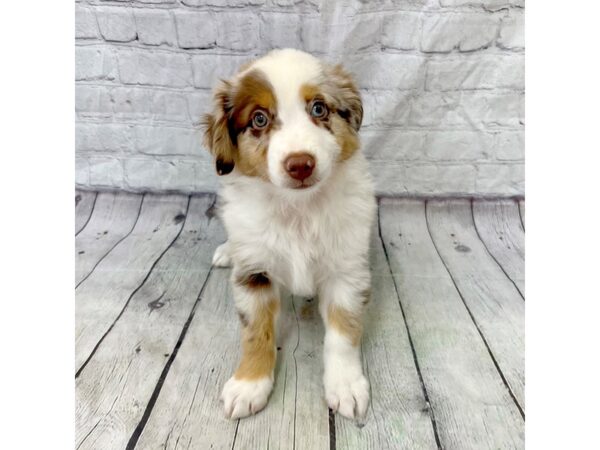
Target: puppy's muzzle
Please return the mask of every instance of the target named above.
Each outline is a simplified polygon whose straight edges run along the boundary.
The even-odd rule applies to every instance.
[[[299,181],[303,181],[309,177],[310,177],[316,164],[314,157],[307,153],[296,153],[287,157],[283,163],[285,170],[291,178]]]

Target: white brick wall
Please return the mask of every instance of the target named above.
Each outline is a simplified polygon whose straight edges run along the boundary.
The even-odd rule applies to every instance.
[[[298,47],[335,62],[342,61],[354,74],[363,94],[365,114],[361,136],[380,195],[450,195],[519,196],[524,195],[524,0],[304,0],[78,0],[76,6],[76,182],[79,187],[192,192],[214,191],[218,183],[211,159],[201,145],[200,118],[210,105],[210,90],[218,78],[230,76],[240,64],[277,47]]]

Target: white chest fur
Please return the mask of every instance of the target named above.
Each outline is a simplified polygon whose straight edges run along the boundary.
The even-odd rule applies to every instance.
[[[370,178],[363,155],[359,153],[344,163],[329,180],[314,193],[283,190],[262,181],[232,174],[223,187],[221,212],[228,234],[230,254],[235,267],[245,271],[265,271],[275,280],[296,295],[309,296],[314,295],[320,282],[327,277],[349,274],[366,264],[368,253],[370,233],[376,207]]]

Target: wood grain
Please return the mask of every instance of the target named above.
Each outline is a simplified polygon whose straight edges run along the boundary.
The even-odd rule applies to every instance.
[[[503,270],[516,286],[524,299],[525,293],[525,258],[524,235],[517,202],[510,200],[488,201],[476,200],[472,204],[474,220],[477,232],[487,249]]]
[[[76,411],[77,431],[77,444],[79,448],[125,448],[130,438],[141,419],[163,371],[176,346],[180,335],[209,273],[212,254],[223,235],[219,225],[206,214],[215,199],[211,196],[192,198],[189,210],[182,233],[157,264],[142,288],[135,293],[122,316],[101,345],[76,381],[77,403]]]
[[[470,201],[429,201],[427,205],[427,217],[431,234],[435,245],[454,282],[481,332],[521,409],[525,407],[524,384],[524,302],[517,289],[494,260],[489,255],[485,247],[477,235],[472,219]]]
[[[414,360],[406,326],[395,289],[394,284],[379,235],[373,232],[371,249],[372,299],[365,317],[365,331],[362,344],[363,364],[371,386],[371,402],[364,427],[359,427],[354,423],[336,415],[336,449],[437,449],[432,420]]]
[[[524,449],[524,420],[496,368],[482,339],[434,246],[428,231],[424,203],[416,200],[404,200],[382,199],[380,207],[382,236],[413,342],[415,351],[438,430],[441,446],[446,449]]]
[[[519,200],[519,209],[521,220],[522,225],[524,230],[525,230],[525,200]]]
[[[83,191],[77,190],[75,196],[75,235],[79,234],[86,225],[92,213],[97,194],[95,192]]]
[[[76,324],[75,342],[76,354],[76,370],[80,369],[104,335],[108,332],[134,292],[138,289],[156,261],[175,239],[181,230],[189,198],[181,196],[156,196],[146,195],[138,221],[132,233],[111,251],[96,268],[90,277],[85,280],[76,290],[75,314]]]
[[[90,274],[99,261],[109,253],[116,244],[130,233],[139,215],[143,196],[120,192],[118,193],[99,193],[94,208],[94,212],[85,228],[76,237],[75,241],[76,255],[76,263],[75,284],[77,285]]]

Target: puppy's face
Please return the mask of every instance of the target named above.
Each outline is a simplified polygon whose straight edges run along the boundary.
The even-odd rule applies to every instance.
[[[273,51],[262,58],[244,67],[231,80],[222,82],[215,91],[214,112],[205,116],[205,143],[215,157],[218,175],[226,175],[235,169],[247,176],[260,178],[277,186],[292,189],[309,189],[327,178],[335,169],[335,165],[351,157],[359,147],[358,132],[362,119],[362,104],[357,88],[348,74],[339,66],[326,65],[307,53],[289,49]]]

